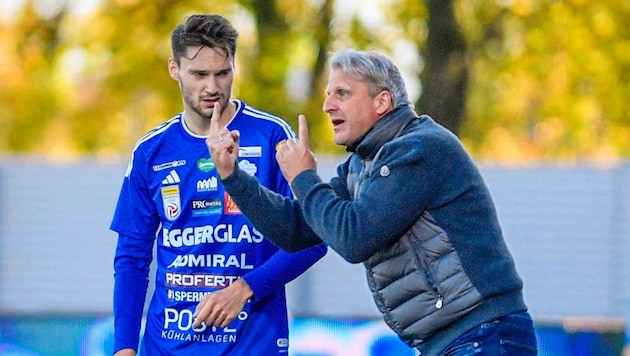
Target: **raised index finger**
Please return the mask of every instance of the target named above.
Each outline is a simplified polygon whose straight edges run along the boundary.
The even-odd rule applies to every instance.
[[[209,135],[217,135],[220,130],[219,121],[221,113],[221,107],[219,103],[220,102],[215,102],[213,109],[213,113],[211,119],[209,133]]]
[[[307,125],[307,121],[305,115],[301,114],[298,117],[298,135],[299,141],[305,145],[307,147],[309,147],[308,129]]]

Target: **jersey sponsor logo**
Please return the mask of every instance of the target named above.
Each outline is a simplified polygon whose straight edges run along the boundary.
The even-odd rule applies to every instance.
[[[182,267],[234,267],[251,270],[254,266],[246,262],[247,254],[242,252],[240,255],[230,255],[216,254],[196,255],[192,254],[182,255],[178,255],[172,263],[166,267],[168,269]]]
[[[207,179],[197,181],[196,185],[197,191],[198,192],[209,192],[216,191],[218,188],[218,180],[216,176],[214,176]]]
[[[167,177],[163,179],[162,183],[163,185],[176,184],[181,182],[180,178],[175,170],[171,170],[167,176]]]
[[[166,247],[186,247],[204,244],[219,243],[261,243],[264,239],[263,235],[254,228],[246,224],[239,227],[229,224],[220,224],[215,226],[211,225],[188,227],[181,229],[174,229],[170,230],[166,228],[162,228],[162,245]]]
[[[194,200],[191,202],[192,212],[192,217],[197,217],[213,215],[218,215],[222,213],[223,207],[222,202],[220,198],[215,198],[213,199],[204,199]]]
[[[198,169],[205,173],[209,172],[215,168],[215,165],[211,158],[202,158],[198,160],[196,164]]]
[[[164,210],[165,215],[168,220],[172,221],[176,219],[180,216],[181,212],[181,206],[179,189],[179,185],[172,185],[170,186],[162,187],[161,192]]]
[[[157,172],[166,169],[171,168],[175,168],[177,167],[186,165],[186,160],[176,160],[174,161],[165,163],[157,165],[154,165],[152,168],[154,172]]]
[[[163,330],[162,337],[164,338],[180,340],[190,340],[182,338],[182,336],[187,337],[193,336],[189,334],[176,335],[177,333],[168,335],[163,333],[172,333],[172,330],[168,330],[174,328],[181,331],[186,331],[203,332],[210,327],[213,332],[217,332],[219,328],[212,326],[208,327],[203,321],[199,327],[195,328],[192,325],[194,321],[193,312],[187,309],[179,310],[172,308],[164,308],[164,321],[163,328],[167,330]],[[248,319],[248,313],[242,310],[237,317],[237,319],[242,321]],[[218,342],[213,337],[222,337],[226,335],[207,335],[204,336],[209,342],[211,337],[213,341]],[[236,329],[228,327],[221,329],[225,333],[236,333]],[[229,342],[235,342],[235,339]],[[198,342],[203,340],[194,340]]]
[[[257,172],[257,166],[253,163],[247,160],[240,160],[238,163],[240,169],[241,169],[250,175],[254,177]]]
[[[172,301],[181,302],[191,302],[198,303],[202,301],[204,297],[213,292],[205,292],[185,291],[181,291],[170,289],[168,289],[167,294],[168,299]]]
[[[224,192],[224,200],[225,202],[224,209],[223,213],[227,215],[237,215],[242,214],[242,213],[230,195],[226,192]]]
[[[240,276],[238,276],[207,274],[186,274],[171,272],[167,272],[165,275],[165,282],[167,286],[172,287],[201,288],[215,288],[220,289],[225,288],[238,280]]]
[[[208,335],[202,334],[194,334],[179,332],[172,330],[162,330],[161,335],[163,339],[179,341],[190,342],[220,343],[235,343],[237,340],[237,335],[227,334],[212,334]],[[195,328],[194,331],[198,331]]]
[[[250,146],[248,147],[240,147],[238,156],[241,157],[262,157],[262,147],[260,146]]]

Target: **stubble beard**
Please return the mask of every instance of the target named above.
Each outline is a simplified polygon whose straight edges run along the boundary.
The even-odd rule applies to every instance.
[[[187,92],[183,83],[181,79],[178,80],[182,94],[185,107],[188,107],[200,117],[208,120],[209,121],[211,120],[213,112],[213,108],[208,109],[206,114],[201,107],[201,103],[203,102],[202,97],[198,96],[196,104],[192,99],[193,95],[191,92]],[[223,95],[220,95],[219,103],[223,100]],[[224,111],[223,103],[221,110]]]
[[[198,100],[196,104],[192,101],[190,96],[186,96],[185,99],[186,106],[187,106],[200,117],[209,120],[211,120],[213,112],[213,108],[209,108],[208,110],[204,111],[201,106],[202,101],[200,97]]]

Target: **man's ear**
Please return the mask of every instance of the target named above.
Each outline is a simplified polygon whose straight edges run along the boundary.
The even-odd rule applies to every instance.
[[[173,58],[169,58],[168,62],[168,66],[169,74],[174,80],[179,80],[179,69],[177,64],[174,60]]]
[[[388,90],[384,90],[377,94],[374,98],[374,102],[376,111],[378,115],[383,115],[389,111],[393,108],[393,104],[392,100],[391,95]]]

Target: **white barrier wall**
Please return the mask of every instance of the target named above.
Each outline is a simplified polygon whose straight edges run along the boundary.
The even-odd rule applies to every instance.
[[[535,320],[546,320],[571,316],[586,317],[624,318],[630,308],[630,165],[626,163],[610,167],[576,166],[566,167],[547,165],[518,168],[480,166],[494,197],[506,238],[525,283],[525,296]],[[112,260],[115,245],[115,234],[108,230],[126,163],[101,163],[87,160],[79,163],[55,164],[5,156],[0,162],[0,314],[40,314],[44,313],[101,314],[111,312]],[[289,286],[289,308],[294,315],[313,315],[323,317],[379,317],[367,288],[362,265],[350,265],[331,250],[326,257]],[[319,172],[327,178],[333,175],[339,158],[319,159]]]

